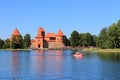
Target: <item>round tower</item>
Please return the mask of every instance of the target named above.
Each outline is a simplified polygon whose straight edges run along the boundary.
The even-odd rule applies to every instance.
[[[59,30],[56,36],[56,42],[63,43],[63,39],[64,35],[62,31],[63,30]]]

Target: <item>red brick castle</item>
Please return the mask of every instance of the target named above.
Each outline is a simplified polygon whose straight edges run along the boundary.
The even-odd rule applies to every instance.
[[[31,41],[31,48],[37,49],[42,48],[61,48],[65,47],[64,42],[63,44],[63,39],[64,35],[62,31],[63,30],[59,30],[56,34],[54,33],[49,33],[45,34],[45,32],[44,28],[40,28],[39,26],[37,34],[34,40],[33,38]],[[19,29],[15,29],[12,34],[11,37],[12,39],[13,36],[18,37],[20,36],[20,34],[18,30]]]
[[[49,33],[45,34],[45,32],[44,28],[38,28],[38,31],[36,36],[35,39],[31,40],[31,47],[34,48],[60,48],[64,47],[63,40],[64,35],[62,31],[63,30],[59,30],[57,34],[53,33]]]

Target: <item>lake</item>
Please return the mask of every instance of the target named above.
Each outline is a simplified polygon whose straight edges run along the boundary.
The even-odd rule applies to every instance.
[[[86,52],[82,52],[84,55],[85,56],[81,58],[77,58],[73,57],[73,53],[76,51],[68,50],[37,50],[19,51],[1,50],[0,53],[0,80],[120,80],[120,53],[104,53]]]

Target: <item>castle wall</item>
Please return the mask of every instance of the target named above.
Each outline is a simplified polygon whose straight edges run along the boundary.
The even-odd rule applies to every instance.
[[[50,41],[48,47],[51,48],[64,48],[65,46],[63,43],[51,42]]]

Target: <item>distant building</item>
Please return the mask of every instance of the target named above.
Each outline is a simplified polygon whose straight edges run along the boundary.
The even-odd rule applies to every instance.
[[[64,46],[63,39],[64,35],[62,31],[63,30],[59,30],[57,34],[53,33],[49,33],[45,34],[45,32],[44,28],[38,28],[38,31],[36,36],[35,39],[31,40],[31,48],[63,48]]]

